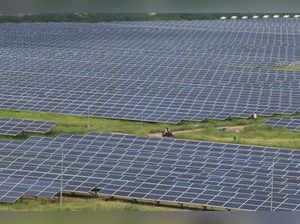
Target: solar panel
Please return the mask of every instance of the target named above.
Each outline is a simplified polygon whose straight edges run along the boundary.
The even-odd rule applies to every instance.
[[[48,122],[32,120],[27,120],[8,118],[0,118],[0,134],[3,135],[8,135],[15,136],[21,133],[22,132],[32,132],[41,133],[43,134],[49,132],[51,128],[52,128],[57,125],[56,124],[55,122]]]
[[[190,204],[245,210],[272,210],[299,210],[299,200],[296,196],[300,185],[298,164],[300,159],[300,153],[295,150],[205,142],[135,136],[116,134],[90,133],[86,136],[75,136],[67,134],[60,135],[55,138],[32,137],[24,142],[0,140],[0,179],[4,186],[0,191],[0,202],[13,202],[23,195],[47,197],[52,197],[59,192],[61,173],[61,162],[63,158],[63,186],[65,191],[88,193],[95,188],[100,188],[99,194],[120,197],[157,201]],[[13,188],[6,185],[19,187],[15,194]],[[271,206],[271,196],[274,198]]]
[[[292,119],[278,118],[271,118],[264,123],[265,126],[271,126],[271,127],[287,129],[287,130],[300,131],[300,120],[296,118],[298,117],[293,117]]]
[[[300,106],[299,100],[300,72],[274,70],[267,67],[293,66],[300,60],[300,51],[294,47],[300,44],[297,36],[299,32],[299,23],[296,19],[281,20],[259,21],[194,21],[160,22],[122,22],[91,24],[63,24],[59,23],[43,24],[0,24],[0,40],[6,47],[0,50],[0,109],[24,110],[120,119],[156,122],[177,123],[183,120],[200,121],[207,119],[226,119],[230,117],[249,118],[255,111],[258,115],[269,116],[276,114],[293,114],[299,110]],[[12,135],[19,130],[12,130]]]

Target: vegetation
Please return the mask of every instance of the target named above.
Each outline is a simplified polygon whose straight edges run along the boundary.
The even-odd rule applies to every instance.
[[[269,118],[260,117],[256,120],[250,119],[235,119],[223,121],[217,120],[208,120],[201,122],[191,122],[185,121],[176,125],[172,124],[153,123],[145,122],[132,121],[97,118],[90,118],[90,122],[87,117],[67,115],[63,115],[48,113],[30,112],[24,111],[20,112],[16,111],[0,110],[0,117],[28,119],[57,122],[59,124],[49,133],[45,135],[48,137],[54,137],[60,134],[65,133],[80,135],[84,135],[90,132],[119,133],[147,136],[151,133],[159,133],[167,127],[172,131],[190,130],[194,130],[196,131],[175,134],[175,138],[211,141],[243,144],[290,148],[295,149],[300,149],[300,132],[290,131],[287,130],[263,126],[263,123]],[[245,126],[245,128],[239,132],[225,131],[220,131],[220,127],[231,127],[233,126]],[[0,138],[13,139],[26,139],[29,137],[38,134],[32,133],[24,133],[21,135],[16,137],[0,136]],[[279,117],[290,117],[288,116],[276,115]],[[234,136],[237,136],[237,141],[234,141]],[[90,128],[88,128],[88,123],[90,123]]]
[[[63,203],[63,207],[62,211],[169,211],[176,210],[175,208],[165,207],[150,205],[134,204],[129,202],[115,201],[106,201],[99,199],[93,199],[71,198],[66,198],[65,196]],[[58,198],[54,199],[36,199],[38,200],[27,199],[19,201],[13,204],[0,204],[0,211],[43,211],[43,212],[47,211],[51,212],[55,211],[59,211],[59,202]]]
[[[258,122],[257,124],[252,124],[246,127],[243,131],[237,132],[221,132],[214,128],[208,128],[203,131],[196,131],[192,133],[187,133],[175,135],[179,138],[198,140],[202,140],[218,142],[234,143],[248,145],[257,145],[275,147],[289,148],[296,149],[300,149],[300,133],[298,132],[289,131],[282,129],[261,126],[261,123]],[[234,141],[234,137],[236,137],[237,141]]]
[[[122,21],[148,21],[171,20],[178,20],[176,21],[185,20],[193,20],[214,19],[218,19],[223,16],[229,17],[234,16],[239,16],[237,17],[246,16],[250,17],[254,14],[229,13],[160,13],[156,14],[146,13],[142,13],[138,14],[134,13],[123,13],[119,14],[103,13],[70,13],[68,14],[39,14],[17,15],[4,15],[0,16],[0,23],[7,22],[99,22]],[[283,15],[281,12],[277,15]],[[261,16],[264,14],[255,14]],[[275,13],[271,15],[275,15]]]
[[[139,223],[148,224],[179,224],[186,223],[181,221],[187,220],[179,214],[175,218],[173,213],[170,215],[162,214],[159,212],[180,211],[184,211],[165,207],[138,205],[129,203],[108,201],[108,202],[90,199],[89,200],[85,199],[65,199],[62,214],[54,211],[59,211],[59,207],[57,201],[43,200],[38,201],[28,200],[11,205],[0,205],[1,219],[1,223],[26,224],[83,224],[99,223],[104,224],[108,223],[111,224],[141,224]],[[147,212],[151,211],[153,213],[136,213],[136,211]],[[73,211],[70,213],[67,211]]]
[[[275,70],[290,71],[300,71],[300,66],[275,66],[271,67],[270,67],[261,66],[256,68],[260,69],[269,70]]]

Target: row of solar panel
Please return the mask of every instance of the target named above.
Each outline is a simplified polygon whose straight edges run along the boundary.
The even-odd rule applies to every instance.
[[[109,134],[91,133],[86,136],[61,135],[53,139],[49,138],[33,137],[24,142],[2,140],[0,146],[0,159],[1,163],[0,178],[5,186],[10,185],[28,186],[21,192],[15,191],[13,187],[1,191],[3,202],[17,200],[20,195],[45,195],[54,193],[46,187],[42,188],[43,184],[56,183],[52,188],[59,192],[58,183],[61,177],[61,164],[63,160],[63,168],[64,190],[79,192],[88,192],[95,188],[101,188],[99,195],[121,196],[133,198],[215,206],[230,208],[252,210],[271,210],[271,193],[273,197],[272,207],[276,210],[298,210],[300,197],[296,196],[300,193],[299,182],[298,151],[280,149],[205,142],[200,142]],[[254,152],[263,154],[255,155]]]
[[[161,78],[168,77],[183,73],[183,77],[189,74],[194,74],[198,75],[202,70],[217,70],[225,71],[229,70],[238,71],[237,65],[242,66],[243,69],[247,71],[252,70],[261,75],[261,70],[257,69],[258,63],[256,62],[250,63],[252,64],[247,63],[247,57],[243,61],[235,62],[223,62],[216,59],[215,63],[206,64],[203,62],[196,66],[193,59],[188,59],[186,65],[182,65],[174,63],[168,63],[168,66],[156,64],[153,62],[147,62],[150,64],[145,64],[137,62],[126,63],[126,59],[130,55],[124,55],[124,61],[122,64],[122,58],[116,63],[111,62],[112,58],[109,59],[110,63],[102,61],[101,62],[83,62],[79,59],[70,61],[66,59],[56,60],[45,60],[28,57],[24,58],[4,57],[1,61],[1,71],[20,71],[32,73],[46,73],[50,71],[55,74],[61,73],[73,76],[83,76],[94,75],[101,77],[105,73],[107,78],[109,74],[123,74],[123,76],[136,74],[143,76],[152,75],[156,76],[158,71]],[[279,66],[276,62],[272,63],[264,63],[260,66]],[[300,73],[295,71],[293,72],[284,72],[290,74]],[[271,70],[270,73],[276,74],[279,73]],[[192,63],[194,67],[188,66],[189,63]],[[293,62],[284,63],[289,65]]]
[[[121,63],[129,67],[134,67],[137,65],[144,67],[153,66],[160,69],[169,68],[173,67],[179,69],[183,68],[197,71],[201,67],[205,65],[219,64],[224,65],[244,65],[235,69],[244,69],[252,65],[252,69],[257,70],[255,65],[262,64],[266,66],[283,65],[287,66],[300,59],[287,55],[287,57],[272,57],[272,55],[264,56],[257,55],[253,56],[244,54],[236,49],[227,49],[227,51],[222,51],[216,52],[210,49],[208,50],[197,49],[198,56],[180,51],[176,52],[175,56],[173,52],[166,51],[166,52],[149,51],[145,52],[143,50],[120,48],[111,48],[108,46],[99,45],[98,49],[91,51],[85,51],[81,49],[74,48],[67,51],[61,50],[57,51],[55,55],[52,54],[52,50],[53,46],[49,46],[43,46],[43,52],[39,51],[38,48],[29,49],[25,51],[21,48],[17,46],[11,46],[12,52],[4,48],[0,50],[0,56],[2,55],[3,64],[8,66],[10,60],[14,63],[19,60],[19,66],[23,66],[26,68],[34,68],[45,67],[49,64],[58,64],[59,66],[63,66],[62,62],[66,62],[66,65],[71,65],[80,70],[81,67],[71,62],[77,60],[79,63],[86,66],[88,71],[92,64],[92,68],[99,67],[95,72],[101,67],[108,68],[108,66],[113,67],[118,67]],[[34,65],[32,61],[33,59],[37,60],[38,66]],[[235,66],[229,66],[228,69],[233,69]],[[72,67],[68,66],[67,68],[71,69]],[[99,58],[103,59],[100,62]],[[26,65],[26,62],[31,64]],[[51,59],[48,58],[52,55]]]
[[[269,66],[279,63],[289,65],[298,60],[297,38],[286,30],[286,34],[278,35],[270,31],[258,33],[256,29],[247,29],[247,36],[241,28],[249,26],[238,23],[241,29],[231,32],[209,29],[215,25],[197,31],[198,26],[202,26],[207,22],[191,23],[195,30],[165,29],[158,30],[150,27],[132,27],[140,24],[107,23],[83,25],[71,23],[67,33],[64,24],[47,24],[48,30],[37,24],[3,25],[1,38],[6,47],[0,50],[2,71],[7,70],[1,74],[0,91],[2,95],[1,108],[93,116],[122,119],[177,123],[182,120],[192,120],[199,121],[208,118],[225,119],[229,116],[247,118],[254,112],[266,116],[276,113],[292,114],[299,110],[299,90],[300,73],[295,71],[281,71],[256,69],[259,63]],[[294,33],[297,26],[292,20],[290,26]],[[284,32],[286,23],[278,25]],[[149,80],[138,84],[136,80]],[[233,46],[232,39],[237,40]],[[106,79],[104,83],[99,77]],[[239,65],[249,65],[246,68]],[[79,28],[85,32],[78,32]],[[172,36],[172,40],[165,38]],[[278,40],[282,43],[279,47]],[[203,68],[214,68],[209,70]]]
[[[222,34],[227,38],[230,43],[229,45],[225,43],[224,44],[224,40],[221,40],[222,45],[227,48],[233,44],[231,43],[232,37],[225,32],[225,33]],[[273,43],[275,46],[267,48],[263,48],[266,49],[267,49],[274,48],[272,51],[273,52],[280,47],[279,46],[275,44],[279,41],[273,41],[275,42]],[[57,47],[57,43],[54,43],[49,42],[47,46]],[[109,37],[110,36],[112,35],[111,32],[103,32],[103,30],[100,31],[102,35],[107,33]],[[257,41],[257,36],[254,36],[256,37],[252,39],[253,41],[254,43],[258,44],[261,42]],[[256,48],[252,46],[247,50],[263,49],[261,48],[263,47],[258,47]],[[206,47],[211,45],[213,46],[217,44],[212,45],[211,43],[210,45],[204,44],[203,43],[199,46]],[[289,56],[287,55],[291,55],[292,52],[288,52],[288,54],[281,58],[285,59]],[[269,34],[264,36],[268,37],[275,37],[278,35],[273,35],[272,35]],[[99,38],[99,36],[93,36],[94,39],[99,40],[103,40]],[[195,43],[199,44],[199,42],[197,41],[192,41],[188,43],[190,44]],[[5,38],[3,39],[9,40],[14,39],[12,34],[11,37],[11,38]],[[215,37],[214,42],[219,41],[220,37],[220,34],[218,39],[216,38]],[[169,42],[171,43],[174,49],[174,45],[176,45],[176,42]],[[180,40],[187,40],[184,38],[180,37],[177,38]],[[29,44],[33,44],[34,39],[31,39],[31,42],[27,43]],[[135,32],[129,30],[128,32],[132,34],[135,34]],[[230,52],[232,52],[233,51],[232,47],[227,50]],[[59,41],[62,42],[64,42],[62,41],[68,42],[67,38],[63,40]],[[115,29],[115,33],[116,31],[117,33],[120,28],[119,27]],[[265,41],[262,41],[262,45],[265,46],[266,39]],[[84,45],[88,45],[89,42],[88,41],[85,43],[81,43]],[[241,37],[237,37],[234,39],[246,38],[242,36]],[[285,39],[286,38],[283,38],[280,40],[282,43]],[[292,43],[294,44],[288,44],[292,46],[296,44],[297,46],[297,43]],[[44,43],[46,42],[37,41],[36,42],[40,43]],[[94,43],[92,44],[97,44],[101,46],[104,46],[98,43]],[[103,37],[105,41],[108,37]],[[207,40],[211,42],[211,38],[207,38],[209,39]],[[238,45],[238,43],[236,43],[235,46],[236,48]],[[245,39],[251,39],[247,35],[247,38]],[[72,41],[72,42],[74,45],[76,41]],[[240,41],[244,44],[245,44],[245,41]],[[205,35],[203,35],[198,34],[202,37]],[[160,41],[156,39],[155,41],[158,42]],[[220,46],[217,46],[218,49],[220,49]],[[7,35],[8,34],[4,33],[4,36]],[[241,53],[242,52],[238,52],[240,56]],[[77,54],[77,61],[79,56]],[[109,31],[109,29],[113,29],[111,28],[110,28],[106,30]],[[295,48],[291,48],[293,49],[294,52],[295,50]],[[209,49],[210,52],[213,52],[211,51],[213,50]],[[65,33],[65,36],[69,35]],[[38,36],[35,36],[35,38],[38,38]],[[291,41],[290,40],[288,37],[287,40]],[[164,42],[164,45],[168,43]],[[74,48],[79,47],[77,46],[75,47],[71,47]],[[197,49],[197,52],[199,52],[199,49]],[[131,41],[127,40],[125,40],[129,42]],[[214,54],[216,55],[217,53],[215,52]],[[294,59],[291,61],[295,61]],[[139,28],[142,29],[142,28],[143,27]],[[158,32],[156,31],[155,31],[153,32]],[[7,44],[10,45],[10,43]],[[53,44],[54,44],[56,45],[54,46]],[[121,48],[125,46],[120,47]],[[37,55],[35,54],[34,54],[32,55]],[[257,54],[254,55],[257,56]],[[22,44],[21,42],[20,45]]]
[[[58,65],[57,69],[67,66],[62,63],[66,62],[68,67],[74,67],[74,69],[79,69],[83,66],[85,66],[87,70],[96,71],[100,69],[102,71],[108,68],[117,68],[122,64],[123,68],[126,66],[131,69],[135,67],[144,67],[145,71],[149,68],[154,67],[157,69],[174,68],[192,70],[205,69],[217,67],[221,65],[232,65],[230,66],[238,65],[247,67],[264,66],[287,65],[293,62],[291,59],[286,59],[283,63],[283,59],[273,58],[270,59],[261,57],[246,56],[240,59],[239,59],[234,55],[230,55],[231,52],[225,52],[221,55],[218,55],[210,53],[204,53],[196,58],[197,57],[180,58],[175,57],[149,56],[139,53],[133,56],[131,52],[123,55],[99,55],[88,55],[90,54],[79,56],[75,55],[72,57],[69,52],[65,55],[61,54],[48,58],[40,52],[36,53],[42,55],[39,57],[35,56],[22,56],[22,53],[12,52],[0,52],[0,57],[3,62],[4,70],[10,69],[12,65],[15,65],[16,71],[22,69],[31,72],[29,69],[40,69],[47,68],[47,66],[51,66]],[[102,57],[100,62],[98,57]],[[36,64],[34,64],[34,60],[36,60]],[[78,61],[78,64],[73,62]]]
[[[165,90],[155,91],[152,89],[135,89],[111,90],[114,94],[100,92],[90,93],[77,91],[70,93],[66,93],[62,90],[46,90],[33,88],[7,87],[0,88],[3,97],[1,104],[1,108],[5,109],[28,110],[34,110],[46,112],[81,114],[112,118],[152,121],[167,121],[176,123],[182,120],[202,120],[206,118],[211,118],[224,119],[228,117],[248,117],[255,111],[262,115],[271,115],[274,113],[281,113],[292,114],[298,111],[300,106],[298,99],[299,95],[298,90],[281,90],[271,89],[267,91],[265,89],[225,87],[194,87],[178,89],[174,88]],[[214,107],[215,102],[218,106]]]
[[[263,88],[236,86],[220,86],[216,85],[210,86],[177,85],[169,86],[169,88],[160,88],[154,85],[153,88],[143,88],[133,87],[129,89],[125,88],[125,84],[118,83],[114,86],[108,86],[103,89],[95,89],[95,91],[88,90],[86,91],[73,87],[72,89],[66,88],[65,90],[61,88],[57,89],[53,88],[46,89],[42,86],[30,87],[3,85],[0,88],[1,94],[8,94],[9,92],[13,95],[38,95],[42,97],[52,96],[58,99],[63,98],[68,98],[74,100],[83,100],[79,97],[92,97],[96,100],[99,94],[106,95],[106,100],[109,99],[116,101],[122,99],[121,94],[124,95],[124,99],[131,100],[130,96],[139,94],[139,100],[147,100],[147,97],[160,97],[164,94],[166,99],[170,101],[181,101],[183,97],[187,101],[192,101],[194,100],[187,97],[192,97],[202,101],[210,100],[210,98],[215,98],[229,101],[234,103],[236,101],[240,99],[245,100],[261,102],[267,101],[271,101],[272,103],[281,102],[285,99],[289,101],[286,104],[292,103],[299,107],[299,102],[294,98],[299,97],[300,93],[299,89],[284,89],[268,88],[261,89]],[[261,99],[256,99],[255,96],[261,96]],[[221,92],[215,92],[216,88]],[[94,86],[90,84],[90,89]],[[148,101],[152,101],[149,98]]]
[[[289,130],[300,131],[300,117],[294,117],[290,119],[284,118],[271,118],[267,120],[264,124],[266,126],[271,126],[271,127],[287,129]]]
[[[295,28],[299,27],[299,19],[291,19],[291,18],[287,20],[285,19],[279,19],[257,20],[246,20],[248,21],[241,20],[230,20],[224,21],[210,20],[198,21],[200,20],[186,21],[154,21],[156,22],[151,21],[129,22],[124,21],[122,22],[113,22],[112,24],[118,25],[129,26],[156,28],[174,28],[178,29],[191,28],[195,29],[197,28],[211,30],[217,29],[221,30],[225,30],[229,27],[235,32],[239,31],[248,30],[251,32],[255,31],[260,32],[266,31],[273,34],[276,30],[280,33],[290,33],[287,31],[293,32],[296,30]],[[107,25],[107,23],[99,23],[102,25]]]
[[[130,47],[134,49],[143,47],[147,50],[157,51],[161,50],[163,52],[169,51],[176,54],[179,51],[186,52],[190,55],[199,55],[204,52],[212,51],[224,53],[228,52],[232,49],[242,49],[238,55],[243,54],[249,56],[268,56],[287,58],[286,55],[290,54],[290,57],[300,56],[292,53],[297,52],[298,48],[292,48],[292,44],[299,44],[299,40],[292,34],[283,33],[285,38],[278,38],[276,34],[266,33],[255,33],[247,32],[246,36],[244,32],[233,32],[198,30],[199,31],[187,30],[161,30],[151,29],[150,34],[145,28],[141,27],[137,29],[130,27],[125,27],[113,26],[109,25],[102,27],[96,32],[91,32],[91,26],[87,26],[87,32],[85,36],[87,42],[80,42],[84,34],[78,35],[76,30],[68,33],[60,32],[61,38],[57,39],[54,35],[50,40],[50,33],[54,34],[56,31],[41,33],[41,29],[33,25],[26,30],[22,30],[20,26],[10,26],[13,28],[21,30],[19,36],[25,38],[22,40],[21,38],[17,39],[13,36],[12,30],[7,31],[8,33],[4,33],[1,39],[3,43],[14,46],[21,45],[29,47],[33,45],[31,41],[36,40],[36,47],[44,47],[45,41],[49,41],[49,46],[53,47],[57,45],[58,48],[57,53],[62,48],[70,48],[90,47],[94,46],[119,48]],[[169,37],[169,42],[163,43],[168,37],[164,36],[164,33],[168,35],[173,35],[172,41]],[[49,39],[41,42],[42,35],[48,35]],[[31,29],[38,33],[34,36],[28,32]],[[229,38],[236,38],[236,44],[231,43]],[[68,40],[70,33],[73,33],[73,41]],[[283,42],[276,49],[276,42]],[[56,24],[58,31],[64,28]],[[105,41],[102,46],[96,40]],[[197,42],[195,38],[198,34],[200,40]],[[107,38],[111,38],[111,42],[107,42]],[[125,40],[127,45],[121,45]],[[147,38],[148,43],[142,42]],[[142,31],[137,34],[136,30]],[[157,38],[152,38],[155,34]],[[212,39],[212,35],[216,36]],[[127,37],[122,36],[127,34]],[[214,47],[213,43],[217,44]],[[186,42],[183,41],[185,37]],[[256,44],[255,48],[252,46]],[[280,49],[280,51],[275,50]],[[253,54],[248,54],[250,52]]]
[[[106,63],[113,64],[117,64],[121,62],[123,58],[125,59],[124,64],[132,65],[140,63],[146,65],[152,65],[172,67],[175,65],[175,67],[193,67],[197,68],[200,65],[208,63],[214,63],[217,61],[228,64],[233,63],[245,63],[242,65],[253,65],[255,63],[267,65],[279,63],[282,64],[286,64],[296,58],[286,58],[272,57],[272,55],[268,57],[257,55],[253,56],[245,54],[243,59],[236,57],[236,49],[227,49],[227,52],[217,52],[210,51],[210,46],[206,45],[201,45],[202,49],[198,49],[197,56],[186,54],[185,57],[180,57],[181,52],[177,55],[171,56],[164,52],[160,55],[155,54],[155,52],[150,52],[146,54],[138,50],[135,55],[132,54],[134,50],[114,49],[108,50],[108,46],[102,46],[93,51],[88,52],[84,51],[82,52],[78,49],[71,49],[67,51],[60,50],[50,58],[51,48],[51,44],[50,46],[46,46],[44,50],[45,54],[43,54],[36,49],[30,49],[27,51],[14,47],[15,48],[13,52],[11,52],[6,49],[1,49],[1,56],[5,62],[10,58],[14,61],[19,57],[22,63],[27,60],[21,59],[24,57],[28,59],[36,58],[39,63],[44,63],[57,60],[78,60],[83,63],[97,63],[101,64]],[[224,51],[226,46],[219,46],[224,48]],[[99,61],[99,57],[104,60]],[[242,48],[246,48],[246,46],[241,46]],[[128,59],[124,57],[128,55]],[[9,57],[7,59],[3,56]],[[107,59],[113,59],[110,61]],[[197,60],[198,58],[202,60]],[[224,54],[216,54],[220,53]]]
[[[11,118],[0,118],[0,135],[8,135],[15,136],[21,133],[22,132],[32,132],[45,134],[46,133],[57,124],[54,122],[48,122],[32,120],[15,119]]]
[[[286,75],[278,74],[265,74],[246,71],[244,75],[235,71],[210,71],[204,70],[189,74],[177,71],[176,76],[172,73],[163,71],[154,71],[150,74],[139,74],[135,71],[136,74],[125,74],[113,75],[113,78],[101,77],[104,73],[97,73],[97,77],[65,77],[60,74],[43,74],[7,72],[1,72],[0,75],[1,78],[0,83],[1,86],[11,86],[12,84],[16,84],[21,87],[41,89],[45,88],[59,90],[82,92],[90,92],[92,88],[96,92],[111,91],[117,89],[156,89],[191,88],[202,88],[206,86],[230,86],[229,89],[233,86],[245,89],[252,89],[260,87],[266,89],[273,88],[296,89],[299,87],[300,77],[293,74]],[[161,72],[165,74],[163,78],[158,74]],[[246,78],[242,77],[246,74]]]
[[[215,49],[221,51],[218,47],[222,46],[228,51],[233,48],[232,37],[237,39],[235,46],[233,47],[237,48],[245,45],[246,51],[241,53],[245,54],[250,51],[253,51],[252,56],[268,54],[269,56],[273,52],[277,53],[287,59],[287,55],[294,56],[299,56],[296,49],[291,46],[300,42],[291,34],[285,34],[289,38],[278,38],[276,34],[268,33],[260,33],[247,31],[247,37],[244,32],[226,32],[218,30],[212,30],[208,33],[207,30],[198,30],[162,29],[158,31],[155,29],[150,29],[150,32],[146,29],[142,27],[136,28],[106,24],[106,26],[102,26],[97,32],[90,32],[94,28],[87,29],[85,34],[86,42],[79,42],[82,38],[83,34],[79,35],[75,31],[67,33],[60,31],[60,33],[64,35],[57,39],[53,40],[50,46],[54,47],[56,46],[60,48],[65,47],[77,48],[87,46],[91,48],[96,45],[101,46],[97,40],[103,41],[110,37],[111,42],[107,42],[103,43],[103,46],[113,46],[116,48],[124,48],[124,35],[126,35],[127,47],[128,45],[132,48],[137,48],[143,46],[144,48],[157,49],[163,49],[175,52],[178,51],[195,51],[209,46],[209,50]],[[40,47],[45,43],[41,41],[38,41],[48,34],[46,33],[34,36],[34,38],[37,42],[35,47]],[[4,33],[3,40],[5,44],[16,44],[13,38],[6,38],[13,35]],[[17,43],[30,47],[32,43],[19,40]],[[166,34],[173,35],[173,39],[166,42],[161,41],[166,39]],[[199,41],[195,41],[195,35],[199,35],[201,39]],[[68,38],[72,32],[74,35],[72,41]],[[148,41],[145,45],[145,34],[148,34]],[[61,30],[65,27],[57,25],[57,29]],[[145,32],[133,32],[138,29]],[[281,40],[282,45],[275,45]],[[275,50],[280,48],[282,49],[279,53]],[[212,39],[216,43],[216,47],[212,43]],[[211,38],[215,34],[218,38]],[[257,47],[253,47],[254,43],[256,43]],[[57,34],[57,31],[50,30],[53,32]],[[31,37],[28,32],[26,36]],[[62,45],[64,41],[66,45]],[[26,38],[30,40],[32,38]],[[263,41],[257,41],[262,39]],[[78,43],[76,46],[76,40]],[[297,54],[291,54],[295,52]],[[275,54],[274,56],[279,56]]]

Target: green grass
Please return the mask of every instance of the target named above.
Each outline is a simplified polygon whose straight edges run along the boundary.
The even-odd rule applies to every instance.
[[[210,120],[206,122],[182,122],[176,125],[172,124],[155,123],[134,121],[120,120],[107,119],[97,118],[90,118],[90,129],[88,129],[88,118],[80,116],[64,115],[48,113],[30,112],[24,111],[20,112],[18,111],[0,110],[0,117],[4,117],[25,119],[29,119],[45,121],[53,121],[58,123],[58,125],[52,129],[52,131],[45,136],[50,137],[54,137],[60,134],[64,133],[68,133],[78,135],[83,135],[89,132],[106,132],[104,133],[118,132],[137,135],[146,136],[150,133],[161,132],[167,127],[173,131],[184,130],[188,130],[201,128],[205,128],[217,126],[232,125],[243,125],[250,124],[253,120],[241,119],[234,119],[231,121],[222,121]],[[31,133],[25,133],[21,135],[16,137],[11,137],[11,139],[25,139],[33,135],[38,135]]]
[[[279,129],[270,127],[264,127],[259,123],[257,124],[252,124],[247,127],[242,131],[238,133],[232,132],[221,132],[214,128],[208,128],[202,131],[196,131],[192,133],[188,133],[178,134],[177,137],[180,138],[197,140],[201,140],[219,142],[234,143],[248,145],[257,145],[275,147],[279,147],[295,149],[300,149],[300,133],[298,132],[287,131],[283,129]],[[234,137],[235,135],[238,141],[234,141]]]
[[[300,67],[298,66],[292,67],[294,66],[271,66],[273,67],[259,66],[261,67],[257,67],[258,69],[271,70],[275,70],[290,71],[300,71]]]
[[[130,134],[143,136],[147,136],[148,134],[162,131],[167,127],[173,131],[184,130],[202,129],[201,131],[197,131],[186,133],[176,134],[175,138],[199,140],[232,143],[234,136],[236,136],[239,144],[256,145],[300,149],[300,132],[288,131],[288,130],[266,127],[262,125],[268,118],[260,117],[256,121],[251,119],[233,119],[230,121],[209,120],[202,122],[182,122],[176,125],[170,124],[155,123],[132,121],[95,118],[90,118],[90,129],[88,129],[88,118],[79,116],[63,115],[47,113],[31,112],[23,112],[4,110],[0,110],[0,117],[4,117],[28,119],[57,122],[58,124],[51,132],[45,135],[48,137],[54,137],[60,134],[65,133],[80,135],[84,135],[90,132],[103,132],[107,133],[118,132],[126,134]],[[240,125],[247,126],[245,130],[239,133],[231,132],[220,132],[218,127],[238,126]],[[38,134],[29,133],[25,133],[16,137],[0,136],[0,138],[13,139],[26,139],[31,136]],[[277,117],[290,117],[288,116],[283,116],[277,115]]]
[[[174,130],[182,130],[191,129],[199,126],[202,122],[189,123],[191,122],[184,122],[179,125],[166,124],[143,122],[139,122],[123,120],[118,120],[95,118],[90,118],[90,129],[88,129],[88,118],[86,117],[67,115],[62,115],[49,113],[27,112],[28,111],[23,112],[3,110],[0,110],[0,117],[18,118],[25,119],[29,119],[45,121],[53,121],[58,123],[58,125],[52,129],[52,131],[45,136],[50,137],[54,137],[62,133],[68,133],[78,135],[83,135],[89,132],[103,132],[107,133],[116,132],[120,132],[128,134],[142,135],[146,136],[148,133],[161,131],[168,127]],[[25,133],[20,136],[16,137],[12,137],[12,139],[25,139],[31,136],[36,134]]]
[[[181,212],[190,210],[180,210],[172,208],[145,205],[141,205],[116,201],[105,201],[93,199],[78,199],[74,200],[67,199],[64,201],[62,213],[59,212],[59,205],[57,200],[44,200],[43,202],[39,200],[26,200],[10,205],[6,205],[0,204],[0,212],[5,211],[1,216],[1,223],[28,224],[89,224],[93,223],[110,224],[141,224],[139,223],[148,224],[183,224],[182,219],[178,219],[178,215],[175,219],[173,211]],[[160,212],[171,212],[169,216],[164,215],[162,216]],[[151,212],[151,216],[146,214],[149,212]],[[12,215],[6,211],[13,212]],[[139,213],[140,212],[148,212],[147,213]]]
[[[64,198],[62,211],[168,211],[179,210],[174,208],[151,205],[136,204],[128,202],[118,201],[105,201],[101,199],[93,199],[71,198]],[[0,204],[0,211],[29,211],[50,212],[59,211],[59,202],[58,198],[54,199],[35,199],[37,200],[27,199],[21,200],[13,204]]]

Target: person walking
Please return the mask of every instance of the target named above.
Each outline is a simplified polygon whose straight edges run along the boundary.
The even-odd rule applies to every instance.
[[[254,112],[253,117],[254,120],[258,119],[257,118],[257,114],[258,113]]]

